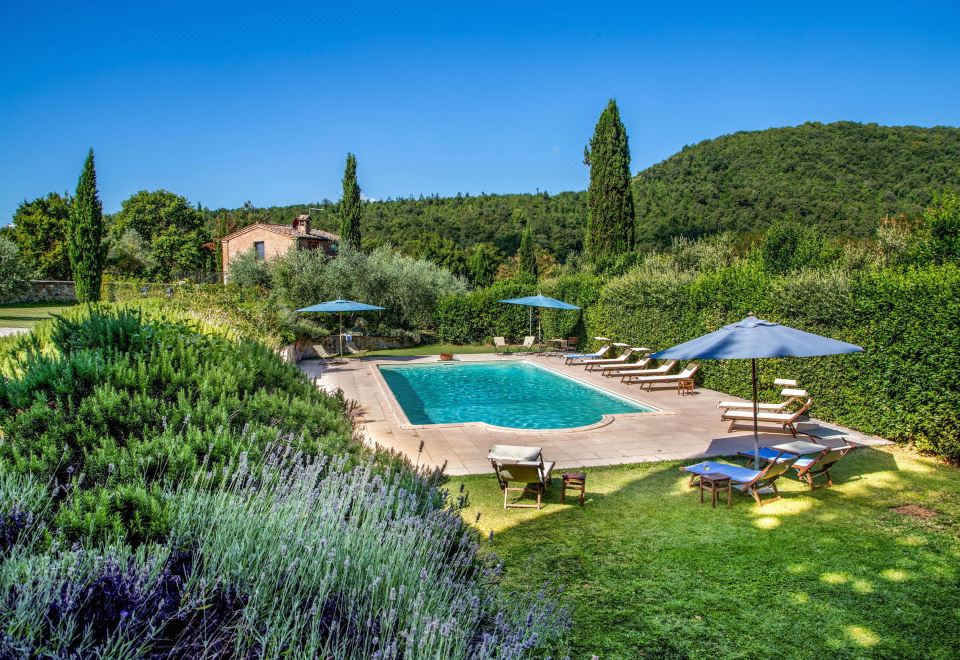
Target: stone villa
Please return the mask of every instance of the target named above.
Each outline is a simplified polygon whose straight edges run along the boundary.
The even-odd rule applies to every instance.
[[[286,253],[291,249],[304,250],[322,249],[327,254],[331,256],[335,255],[340,237],[332,233],[310,227],[310,216],[305,213],[296,217],[290,225],[271,224],[258,222],[244,227],[224,236],[220,239],[221,245],[224,282],[228,280],[231,261],[239,255],[251,251],[255,252],[259,260],[267,260]]]

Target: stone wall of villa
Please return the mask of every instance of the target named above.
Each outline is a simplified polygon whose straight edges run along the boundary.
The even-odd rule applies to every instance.
[[[31,280],[23,284],[18,292],[14,294],[11,298],[0,301],[4,303],[35,303],[58,302],[68,303],[77,302],[74,281],[36,280]]]

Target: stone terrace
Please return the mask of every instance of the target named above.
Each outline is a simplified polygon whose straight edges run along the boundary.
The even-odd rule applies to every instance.
[[[561,358],[540,356],[507,357],[481,354],[457,356],[463,361],[526,359],[658,409],[659,413],[632,415],[613,415],[593,427],[569,430],[508,430],[475,423],[454,425],[412,426],[401,419],[392,395],[377,369],[377,364],[418,363],[437,362],[436,356],[419,358],[350,360],[332,364],[310,361],[300,362],[300,368],[326,391],[342,390],[346,397],[359,403],[363,432],[369,442],[400,451],[419,463],[434,466],[446,465],[446,473],[453,475],[492,472],[486,453],[495,443],[543,447],[544,458],[557,462],[558,469],[728,455],[753,447],[750,426],[741,426],[731,433],[727,432],[728,422],[721,422],[717,402],[735,397],[698,387],[692,395],[680,396],[673,386],[641,392],[638,385],[627,385],[576,366],[564,366]],[[887,441],[812,420],[798,426],[801,432],[815,434],[825,439],[823,444],[839,444],[839,435],[857,444],[876,445]],[[789,433],[765,432],[759,437],[763,446],[793,440]],[[422,440],[423,452],[417,455]]]

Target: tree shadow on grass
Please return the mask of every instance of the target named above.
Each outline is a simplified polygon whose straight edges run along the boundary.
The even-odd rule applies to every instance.
[[[555,479],[542,511],[501,510],[502,500],[494,478],[469,480],[471,502],[463,514],[469,519],[482,510],[479,529],[500,528],[489,547],[504,559],[507,587],[529,591],[547,579],[566,588],[561,598],[575,617],[572,641],[576,657],[677,657],[710,652],[724,657],[791,656],[949,656],[960,644],[957,621],[960,604],[957,563],[960,545],[955,529],[936,529],[891,509],[909,493],[912,500],[939,502],[940,513],[954,525],[960,516],[960,490],[955,469],[891,450],[859,449],[836,465],[833,488],[810,489],[794,480],[781,479],[783,498],[758,508],[750,498],[735,494],[733,507],[703,505],[675,463],[587,469],[587,504],[559,504],[559,479]]]

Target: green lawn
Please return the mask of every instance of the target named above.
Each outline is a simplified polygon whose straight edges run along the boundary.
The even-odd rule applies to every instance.
[[[462,482],[470,500],[462,515],[486,534],[496,532],[489,548],[503,559],[507,589],[534,591],[547,579],[564,589],[560,599],[571,609],[573,657],[629,658],[642,657],[956,657],[960,650],[960,471],[905,449],[858,449],[837,466],[834,487],[811,492],[794,480],[781,480],[784,499],[758,507],[749,498],[735,493],[732,509],[703,506],[675,462],[587,469],[588,500],[585,507],[559,504],[559,473],[543,510],[502,509],[502,498],[493,476],[453,477],[449,487],[455,494]]]
[[[32,327],[40,321],[50,318],[50,314],[57,314],[73,306],[72,304],[54,303],[24,303],[20,304],[10,304],[0,305],[0,327],[8,327],[27,328]]]
[[[421,356],[439,355],[440,353],[451,352],[455,354],[464,354],[493,353],[493,344],[465,345],[441,344],[429,344],[407,348],[382,350],[369,352],[369,356],[374,357],[398,357]]]

